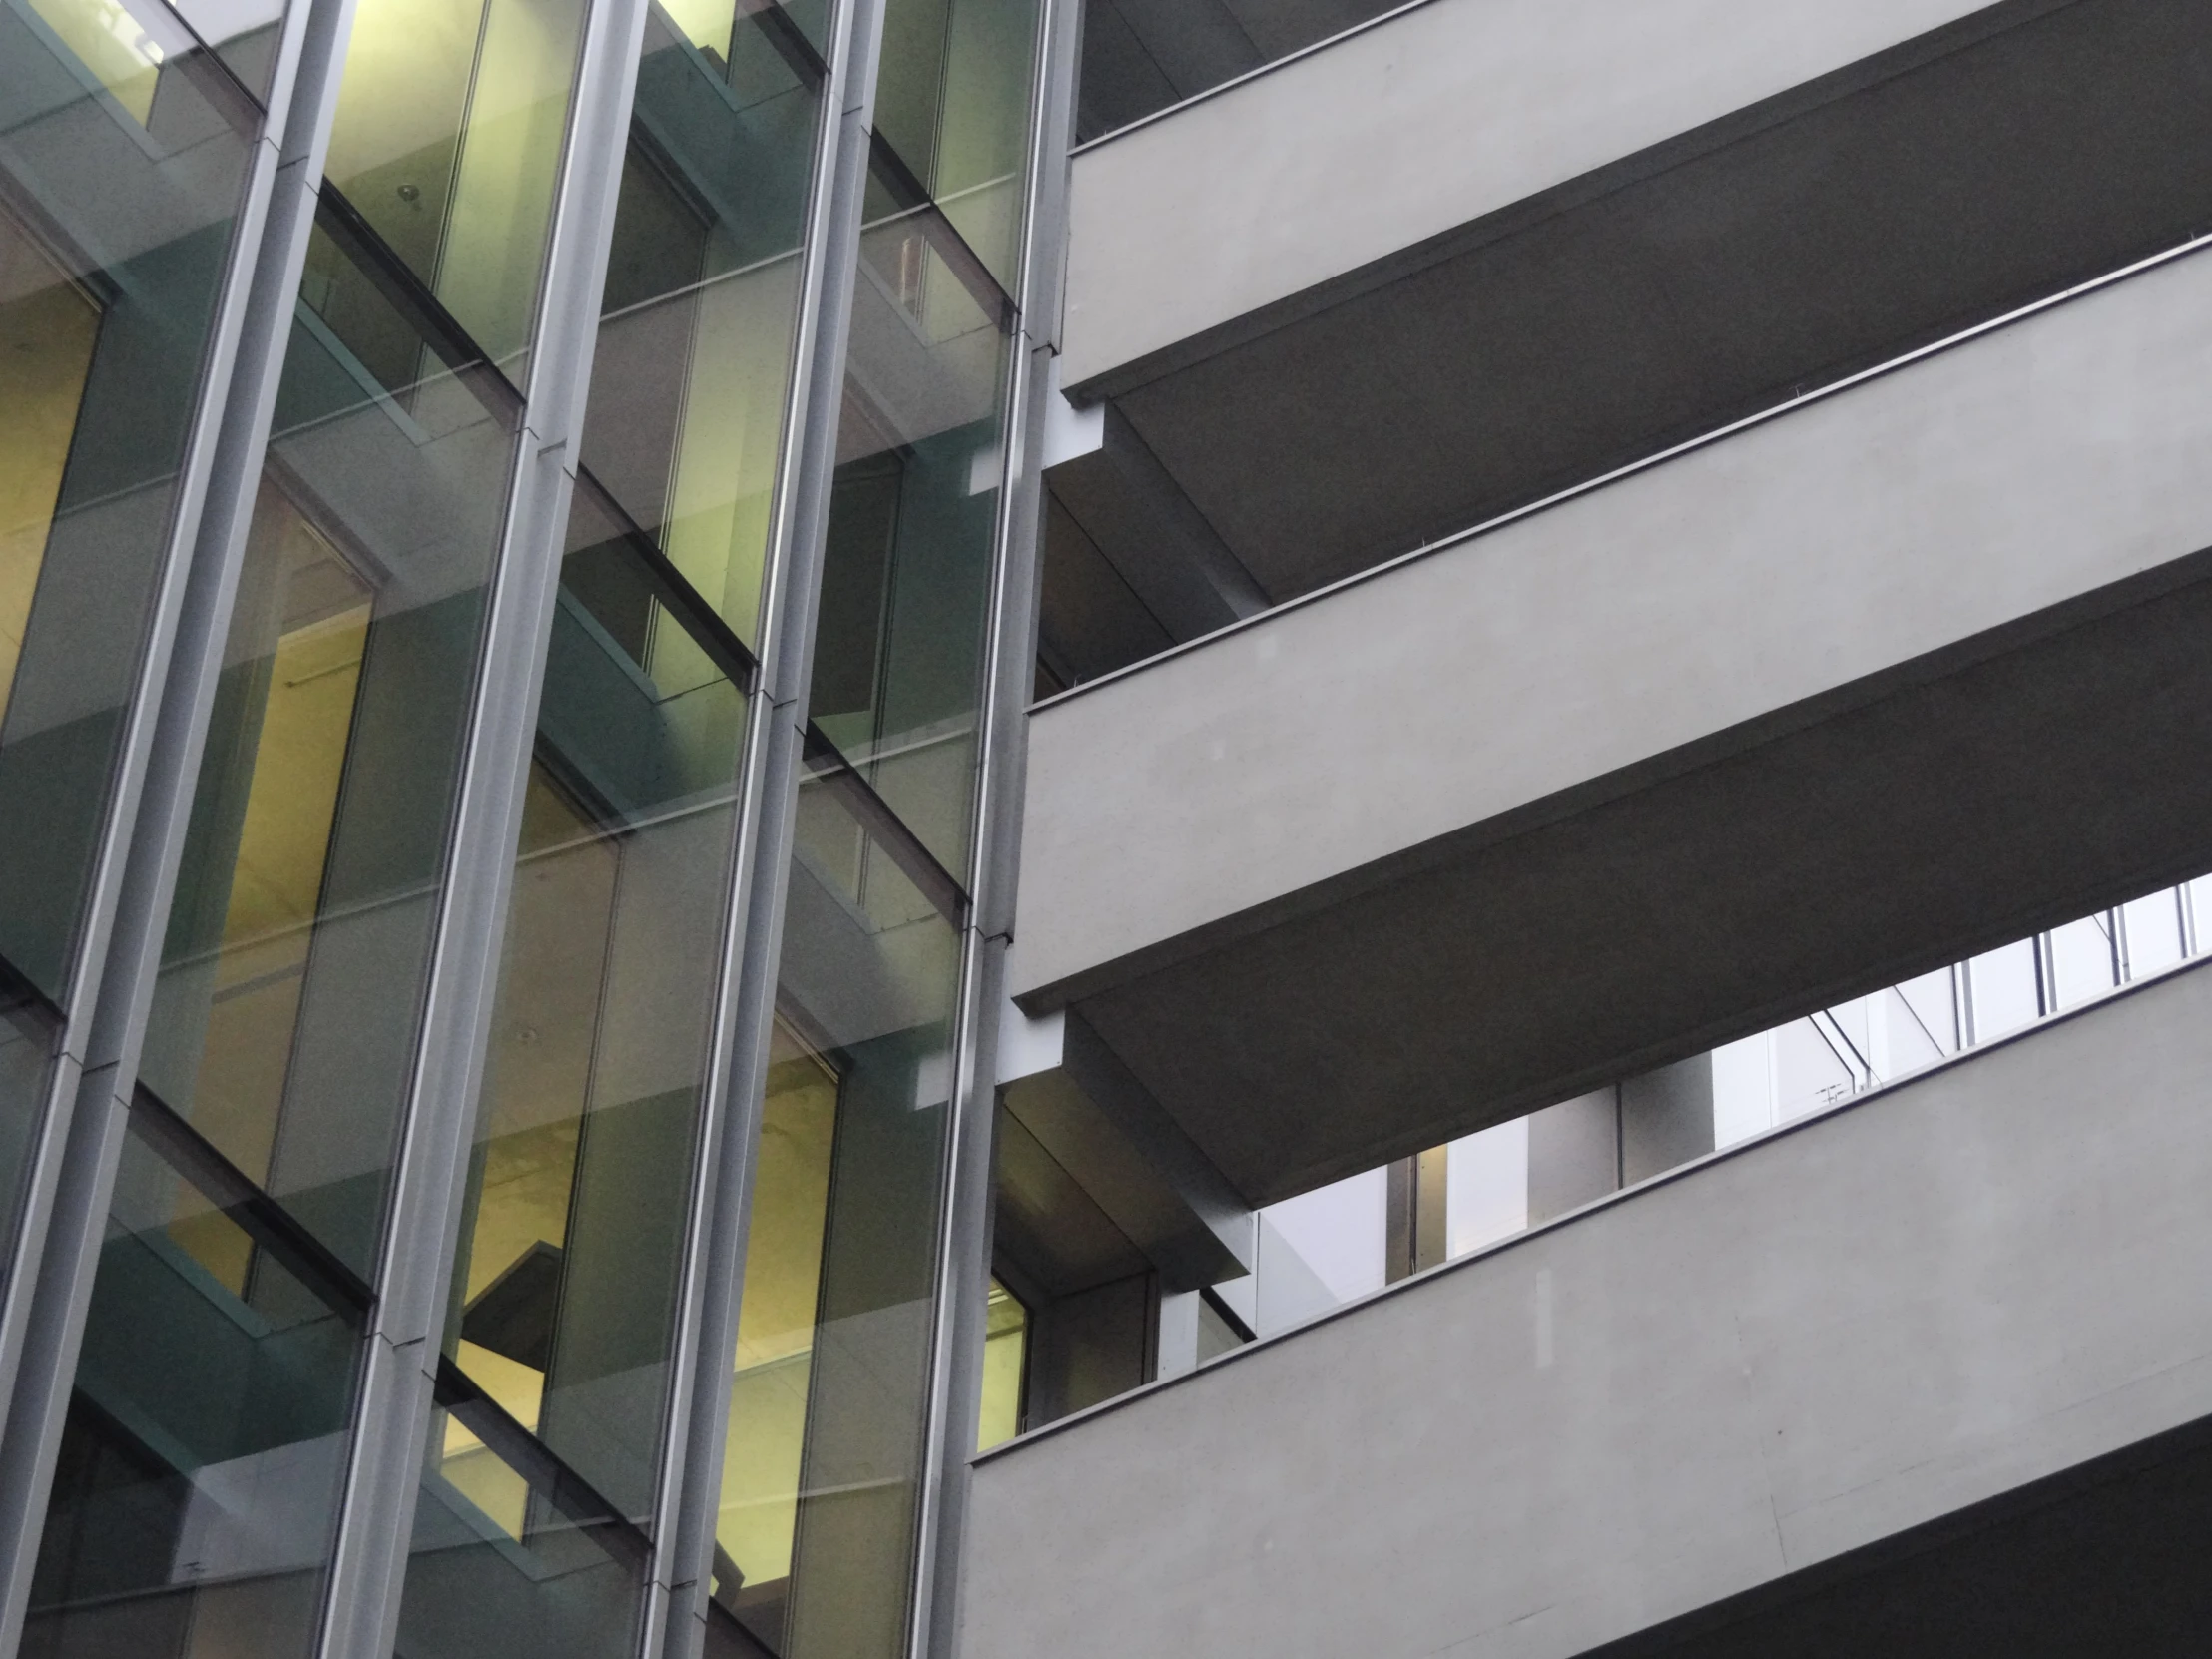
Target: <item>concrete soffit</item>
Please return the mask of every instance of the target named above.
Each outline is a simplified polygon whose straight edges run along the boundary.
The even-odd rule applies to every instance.
[[[1654,1190],[1693,1179],[1717,1165],[1753,1155],[1778,1142],[1812,1132],[1836,1120],[1892,1105],[1915,1089],[2018,1045],[2030,1042],[2192,974],[2212,971],[2212,957],[2198,957],[2145,976],[1976,1047],[1949,1056],[1691,1161],[1614,1190],[1586,1204],[1333,1308],[1291,1328],[1263,1336],[1228,1351],[1195,1370],[1164,1377],[1141,1387],[1040,1426],[979,1453],[971,1460],[978,1464],[1012,1456],[1046,1438],[1068,1433],[1099,1417],[1137,1405],[1165,1389],[1189,1384],[1221,1366],[1235,1364],[1298,1339],[1321,1326],[1355,1316],[1377,1303],[1416,1293],[1442,1276],[1479,1271],[1483,1264],[1561,1230],[1583,1225]]]
[[[1064,395],[1078,410],[1118,397],[1294,324],[1649,180],[1945,57],[1965,50],[2085,0],[2001,0],[1993,5],[1435,235],[1064,387]],[[1385,26],[1435,0],[1417,1],[1079,148],[1080,156],[1371,30]]]

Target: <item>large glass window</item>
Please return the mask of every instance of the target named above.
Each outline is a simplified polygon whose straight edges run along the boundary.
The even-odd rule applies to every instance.
[[[500,365],[522,341],[546,245],[544,213],[507,212],[467,260],[530,273],[528,290],[472,314],[502,334],[498,355],[469,332],[423,267],[333,186],[316,209],[150,1016],[134,1136],[109,1222],[42,1551],[36,1624],[46,1654],[300,1654],[311,1646],[356,1371],[356,1331],[371,1294],[397,1127],[409,1087],[490,577],[502,530],[522,402]],[[415,82],[378,87],[346,75],[344,126],[403,121],[413,92],[442,85],[460,57],[472,90],[453,167],[461,174],[498,77],[479,61],[496,34],[485,21],[458,41],[421,29],[408,42]],[[499,155],[525,197],[557,165],[573,53],[574,16],[565,50],[494,52],[509,70],[527,58],[552,109],[501,133]],[[365,0],[360,38],[378,41],[406,0]]]
[[[889,8],[857,281],[850,299],[850,343],[810,704],[816,722],[949,869],[965,870],[970,850],[976,720],[1003,455],[1003,408],[1013,326],[1020,165],[1035,28],[1034,0],[902,0]]]
[[[710,1608],[711,1651],[796,1659],[886,1659],[902,1650],[918,1496],[959,944],[957,887],[854,771],[822,751],[802,790],[779,993],[780,1019],[760,1141]]]
[[[54,1001],[66,1001],[68,968],[162,552],[167,542],[213,314],[260,111],[250,93],[177,13],[152,0],[8,0],[0,6],[0,957]],[[274,27],[266,12],[247,33]]]
[[[31,1594],[22,1652],[40,1659],[85,1655],[194,1659],[221,1654],[305,1655],[311,1648],[340,1486],[367,1287],[232,1164],[158,1101],[143,1099],[134,1113],[99,1268]]]
[[[328,184],[492,362],[518,384],[537,297],[585,6],[581,0],[366,0],[354,22],[326,169]]]
[[[791,377],[800,250],[820,124],[820,63],[802,26],[776,7],[649,13],[536,742],[445,1353],[448,1381],[428,1451],[402,1613],[402,1648],[410,1655],[614,1655],[633,1645],[677,1334],[678,1297],[737,833],[739,775],[769,523]]]

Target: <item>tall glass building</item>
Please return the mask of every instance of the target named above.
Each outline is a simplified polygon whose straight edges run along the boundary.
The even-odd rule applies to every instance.
[[[2212,1627],[2212,0],[0,0],[0,1659],[2195,1659]]]
[[[983,1385],[992,1066],[1005,937],[1016,720],[1028,694],[1040,405],[1072,95],[1072,20],[1043,0],[10,0],[0,11],[0,1534],[6,1642],[37,1656],[902,1655],[931,1647]]]

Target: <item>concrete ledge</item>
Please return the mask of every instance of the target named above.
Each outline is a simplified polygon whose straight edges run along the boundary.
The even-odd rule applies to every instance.
[[[2187,1267],[2212,1251],[2212,1118],[2200,1106],[2212,1062],[2212,971],[2190,968],[1606,1205],[981,1462],[974,1474],[964,1581],[964,1659],[1369,1653],[1380,1659],[1565,1659],[1818,1566],[2212,1414],[2212,1314]],[[2100,1651],[2094,1606],[2054,1652]]]
[[[1075,386],[1181,340],[1980,9],[1969,0],[1560,0],[1535,8],[1499,0],[1434,0],[1086,150],[1075,159],[1064,377]]]
[[[1077,398],[1107,398],[1228,559],[1278,603],[2191,239],[2212,226],[2212,183],[2193,160],[2212,146],[2212,0],[2011,0],[1936,23],[1936,7],[1829,6],[1817,22],[1795,5],[1569,3],[1532,9],[1485,0],[1440,0],[1079,159],[1067,379]],[[1085,336],[1100,305],[1195,326],[1191,293],[1216,295],[1219,313],[1134,360],[1093,368]],[[1417,53],[1363,77],[1357,51],[1457,18],[1529,38]],[[1722,68],[1747,54],[1697,127],[1641,121],[1671,88]],[[1374,258],[1361,227],[1404,202],[1426,210],[1471,215]],[[1229,131],[1246,91],[1314,78],[1283,116],[1304,138]],[[1148,172],[1087,205],[1084,169],[1128,146],[1160,149]],[[1118,569],[1136,563],[1103,509],[1067,501],[1074,519]],[[1603,142],[1578,150],[1519,102],[1547,97]],[[1401,149],[1390,169],[1337,173],[1380,130]],[[1253,248],[1253,270],[1291,284],[1266,303],[1232,279]],[[1453,199],[1460,170],[1498,173],[1492,194]],[[1226,155],[1244,206],[1211,200]],[[1841,51],[1847,35],[1869,58],[1801,56],[1805,42]],[[1082,649],[1063,648],[1077,673],[1100,672]],[[1489,88],[1492,70],[1526,75],[1512,90]],[[1314,261],[1353,263],[1318,279]],[[1176,639],[1196,632],[1161,614]]]
[[[1436,555],[1406,564],[1037,712],[1033,723],[1015,994],[1030,1008],[1074,1003],[1246,1197],[1262,1203],[2050,923],[2212,863],[2212,775],[2190,758],[2212,737],[2212,672],[2199,643],[2212,596],[2196,553],[2212,545],[2212,385],[2193,369],[2212,352],[2212,258],[2194,255]]]

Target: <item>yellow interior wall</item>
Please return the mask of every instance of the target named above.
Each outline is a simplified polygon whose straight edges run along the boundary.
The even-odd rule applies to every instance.
[[[808,1391],[825,1239],[838,1086],[835,1073],[779,1026],[764,1111],[747,1256],[717,1538],[750,1584],[771,1581],[789,1574],[796,1520]]]
[[[1021,1394],[1028,1328],[1028,1310],[995,1278],[990,1283],[984,1352],[982,1397],[977,1444],[980,1451],[1011,1438],[1020,1431]]]
[[[195,1125],[253,1179],[266,1179],[274,1147],[304,972],[334,826],[370,614],[367,590],[325,540],[295,511],[284,507],[264,517],[262,533],[279,536],[286,611],[274,649],[231,887],[202,1063],[193,1096]]]
[[[789,368],[791,322],[796,302],[797,262],[795,257],[712,279],[698,292],[692,354],[664,533],[666,555],[744,640],[757,644],[763,564]]]
[[[670,19],[695,46],[712,53],[717,61],[726,61],[730,49],[736,14],[735,0],[664,0],[664,7]]]
[[[581,1122],[588,1101],[593,1038],[617,876],[616,849],[539,768],[533,768],[526,796],[516,885],[492,1039],[487,1130],[473,1227],[463,1249],[463,1300],[470,1303],[540,1242],[563,1248],[577,1170]],[[458,1421],[447,1419],[440,1468],[447,1479],[518,1538],[526,1518],[526,1486]],[[543,1405],[544,1373],[464,1340],[455,1354],[461,1369],[507,1412],[535,1432]]]
[[[439,296],[494,361],[510,362],[526,345],[536,298],[579,40],[583,8],[573,0],[491,0],[486,10],[481,55],[455,175],[454,192],[436,285]]]
[[[4,717],[97,336],[100,311],[12,221],[0,215],[0,719]]]
[[[486,0],[481,4],[454,4],[452,0],[362,0],[349,48],[327,167],[328,175],[420,276],[493,361],[511,364],[526,343],[537,294],[583,16],[581,0]]]

